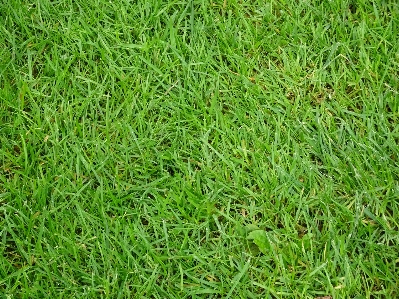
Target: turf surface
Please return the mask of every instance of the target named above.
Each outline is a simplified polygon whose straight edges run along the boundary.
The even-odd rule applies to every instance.
[[[0,292],[5,298],[395,298],[399,296],[399,9],[398,1],[234,0],[56,0],[0,0]]]

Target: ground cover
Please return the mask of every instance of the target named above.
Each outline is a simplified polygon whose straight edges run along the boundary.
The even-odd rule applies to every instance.
[[[396,1],[340,1],[136,0],[21,1],[5,0],[0,2],[0,290],[6,298],[315,298],[394,298],[398,296],[399,258],[399,179],[399,7]]]

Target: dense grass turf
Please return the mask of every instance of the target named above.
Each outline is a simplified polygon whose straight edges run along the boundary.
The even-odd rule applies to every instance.
[[[399,285],[399,7],[397,1],[342,1],[143,0],[38,0],[34,1],[0,0],[0,292],[6,298],[311,298],[326,296],[333,298],[397,298]]]

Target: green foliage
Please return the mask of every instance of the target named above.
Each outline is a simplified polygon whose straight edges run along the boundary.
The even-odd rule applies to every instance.
[[[267,1],[209,0],[55,0],[2,0],[0,8],[0,294],[12,298],[312,298],[327,296],[335,298],[398,298],[399,200],[399,7],[396,1],[302,0]]]
[[[252,240],[258,247],[261,253],[266,254],[270,253],[270,247],[266,232],[262,230],[254,230],[249,233],[247,239]]]

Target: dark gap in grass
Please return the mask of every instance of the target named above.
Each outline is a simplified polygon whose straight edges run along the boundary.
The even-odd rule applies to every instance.
[[[18,145],[14,145],[13,148],[14,156],[19,156],[21,154],[21,150],[19,146]]]
[[[287,98],[291,103],[294,102],[297,97],[294,92],[290,89],[289,89],[287,90],[286,90],[285,94]]]
[[[277,220],[278,221],[276,227],[279,229],[283,229],[285,227],[283,223],[281,221]]]
[[[74,229],[75,234],[79,236],[83,233],[83,229],[80,227],[75,227],[75,231]]]
[[[149,223],[149,221],[144,217],[140,217],[140,221],[142,225],[147,226]]]
[[[25,259],[17,252],[19,252],[18,247],[15,241],[13,240],[12,235],[7,232],[6,233],[6,239],[7,241],[3,244],[4,248],[3,255],[6,259],[13,267],[18,269],[22,268],[25,263]]]
[[[315,153],[311,153],[313,152],[309,153],[310,160],[317,166],[318,170],[322,170],[320,168],[320,166],[323,166],[323,162],[321,158]]]
[[[351,1],[348,6],[348,8],[351,14],[356,14],[357,10],[357,5],[355,1]]]
[[[34,63],[32,65],[32,76],[34,80],[38,78],[37,77],[41,74],[43,70],[43,66],[41,64],[40,65],[38,61],[34,61]],[[51,73],[50,77],[52,75]]]
[[[151,192],[147,192],[149,193],[146,193],[147,197],[151,200],[155,200],[156,197],[154,196],[156,195]]]
[[[317,228],[320,233],[322,233],[325,226],[325,225],[324,221],[322,221],[318,219],[315,220],[316,226]]]
[[[299,239],[302,239],[308,232],[307,224],[304,222],[302,221],[296,224],[297,235]]]

